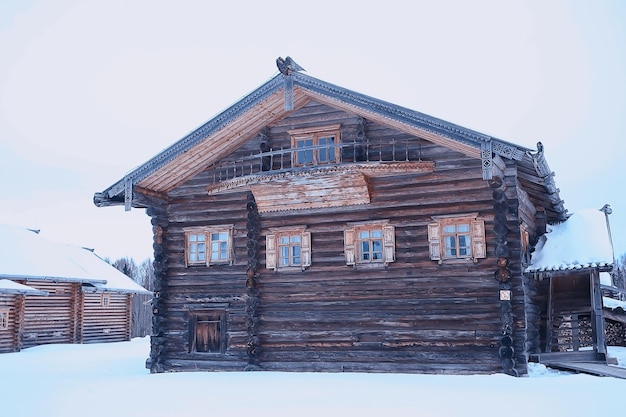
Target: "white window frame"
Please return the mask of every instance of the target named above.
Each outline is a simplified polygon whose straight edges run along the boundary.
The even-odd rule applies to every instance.
[[[183,229],[185,236],[185,263],[186,267],[193,266],[207,266],[219,264],[228,264],[232,265],[234,260],[233,245],[234,225],[214,225],[210,226],[187,228]],[[213,243],[225,242],[218,237],[218,241],[213,239],[213,234],[227,234],[225,239],[226,247],[225,251],[218,247],[217,253],[225,252],[226,256],[215,259],[211,256],[216,252],[213,249]],[[193,236],[202,236],[204,239],[204,251],[192,251],[192,247],[195,242],[189,240]],[[195,259],[190,259],[191,253],[202,254]]]
[[[101,293],[101,306],[105,308],[110,307],[111,303],[111,294],[107,293],[103,293],[102,295]]]
[[[10,307],[0,307],[0,330],[8,330],[9,326]]]
[[[478,218],[478,213],[467,213],[469,214],[435,216],[431,217],[434,221],[428,224],[428,236],[430,260],[436,260],[440,265],[444,262],[465,261],[470,260],[476,263],[479,259],[486,258],[486,244],[484,220]],[[470,241],[468,246],[464,246],[469,250],[469,253],[459,254],[458,235],[468,236]],[[468,232],[461,232],[449,233],[444,231],[445,227],[450,226],[458,227],[460,225],[468,225]],[[451,248],[447,244],[448,240],[445,238],[449,236],[455,236],[456,247],[454,248],[457,252],[453,254]]]
[[[266,236],[266,269],[276,270],[298,269],[304,270],[311,266],[311,233],[307,231],[305,226],[297,226],[299,227],[281,228],[271,228]],[[294,246],[299,246],[291,244],[291,238],[296,236],[300,238],[300,263],[293,262],[292,253],[288,253],[288,263],[283,262],[285,258],[281,252],[281,248],[286,248],[291,252]],[[280,243],[283,238],[289,239],[290,243],[286,244]]]
[[[347,227],[344,231],[344,252],[346,260],[346,265],[354,266],[379,265],[386,266],[390,263],[395,261],[395,227],[389,224],[388,220],[380,220],[367,222],[349,223]],[[366,257],[362,245],[365,241],[371,242],[379,239],[369,237],[367,238],[360,238],[360,233],[366,231],[370,232],[367,234],[371,235],[371,231],[380,231],[381,251],[381,259],[371,259],[371,257]],[[371,248],[367,254],[372,253]]]

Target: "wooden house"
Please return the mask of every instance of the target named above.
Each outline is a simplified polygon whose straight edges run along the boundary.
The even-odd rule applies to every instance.
[[[23,348],[52,343],[93,343],[130,340],[132,295],[139,293],[150,293],[88,249],[49,241],[40,236],[36,231],[14,226],[0,225],[0,276],[6,284],[4,291],[0,286],[0,350],[5,351],[17,351]]]
[[[95,205],[146,208],[153,224],[156,287],[149,365],[152,372],[204,370],[349,371],[378,372],[526,374],[529,357],[544,349],[546,293],[535,273],[525,272],[532,249],[549,224],[565,221],[568,217],[540,143],[536,151],[305,75],[290,58],[277,60],[280,72],[245,97],[109,187],[93,196]]]

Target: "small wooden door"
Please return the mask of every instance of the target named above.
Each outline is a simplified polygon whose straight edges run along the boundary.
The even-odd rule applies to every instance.
[[[190,332],[191,337],[190,346],[190,351],[214,353],[223,353],[225,346],[225,315],[224,311],[205,311],[201,312],[194,312],[192,316]]]

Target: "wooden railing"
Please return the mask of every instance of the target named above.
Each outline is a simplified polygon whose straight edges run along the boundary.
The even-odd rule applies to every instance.
[[[605,285],[601,285],[601,291],[603,295],[604,296],[615,299],[615,300],[624,301],[626,300],[626,290],[617,287]]]
[[[372,143],[368,141],[321,145],[293,148],[270,149],[266,151],[260,151],[235,160],[217,164],[210,168],[213,173],[213,182],[215,183],[235,178],[263,173],[273,173],[295,169],[306,169],[311,167],[341,165],[362,162],[390,162],[421,161],[421,144],[414,140],[390,140],[392,141]]]

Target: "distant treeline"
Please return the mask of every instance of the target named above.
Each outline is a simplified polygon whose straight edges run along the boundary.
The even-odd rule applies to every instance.
[[[111,262],[107,260],[109,263],[149,291],[153,291],[154,285],[154,271],[152,259],[145,259],[139,266],[132,258],[124,257]],[[132,305],[133,309],[132,316],[131,337],[142,337],[151,334],[152,320],[151,295],[138,294],[133,296]]]

